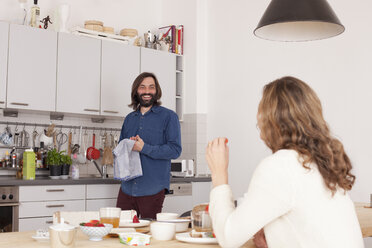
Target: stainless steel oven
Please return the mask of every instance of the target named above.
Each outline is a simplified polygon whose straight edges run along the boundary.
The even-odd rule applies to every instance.
[[[13,232],[18,231],[18,227],[19,207],[19,190],[18,186],[0,186],[0,232]]]

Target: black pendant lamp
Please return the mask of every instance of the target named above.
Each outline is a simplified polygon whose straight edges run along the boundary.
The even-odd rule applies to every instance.
[[[344,32],[345,28],[341,23],[329,4],[326,0],[272,0],[253,33],[258,37],[264,39],[278,41],[307,41],[324,39],[339,35]]]

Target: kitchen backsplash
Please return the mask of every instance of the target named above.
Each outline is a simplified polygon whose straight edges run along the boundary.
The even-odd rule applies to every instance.
[[[179,159],[194,159],[197,168],[196,175],[201,175],[210,174],[205,158],[205,148],[207,144],[206,133],[206,114],[183,114],[183,122],[181,122],[181,130],[183,151]],[[92,123],[90,117],[78,117],[64,116],[63,121],[53,120],[53,123],[57,125],[63,125],[82,126],[102,128],[119,128],[120,130],[123,120],[121,119],[106,119],[104,123]],[[8,117],[4,117],[2,111],[0,111],[0,120],[5,121],[23,123],[23,122],[27,123],[50,124],[50,117],[49,113],[18,113],[18,118]],[[86,162],[88,163],[79,165],[79,170],[80,176],[95,175],[100,175],[92,162]],[[4,170],[0,170],[0,175],[12,175],[14,172]],[[30,134],[34,131],[34,126],[26,126],[25,129]],[[7,149],[0,149],[0,158],[3,158]],[[113,175],[113,170],[112,166],[108,166],[108,175]],[[6,125],[0,125],[0,133],[2,133]],[[61,147],[61,150],[67,150],[67,143]],[[38,126],[36,129],[40,134],[43,128]],[[63,129],[62,131],[66,133],[70,131],[69,129]],[[15,126],[11,125],[11,131],[14,132]],[[23,130],[23,126],[18,126],[18,130]],[[88,133],[92,133],[92,130],[87,130]],[[79,129],[75,131],[79,134]],[[35,144],[39,144],[38,140]],[[89,145],[92,143],[89,140]],[[100,131],[96,131],[97,134]]]
[[[183,152],[182,153],[180,159],[194,159],[196,166],[196,175],[205,175],[210,173],[205,157],[205,150],[207,143],[207,114],[201,114],[198,113],[194,114],[183,114],[183,122],[181,122],[181,131]]]

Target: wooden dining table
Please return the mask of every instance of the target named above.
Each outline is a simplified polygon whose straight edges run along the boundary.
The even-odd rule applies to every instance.
[[[35,231],[30,231],[26,232],[22,232],[0,233],[0,247],[15,248],[15,247],[20,248],[50,248],[50,241],[37,241],[32,238],[33,235],[35,235]],[[82,233],[80,229],[78,229],[77,234],[75,241],[75,248],[116,248],[131,247],[120,243],[119,238],[114,238],[106,237],[101,241],[90,241],[86,235]],[[175,239],[168,241],[161,241],[151,238],[150,245],[145,247],[172,248],[198,248],[202,247],[209,248],[216,248],[221,247],[217,244],[197,244],[181,242]],[[250,239],[243,247],[246,248],[254,248],[256,247]]]
[[[45,242],[35,241],[32,237],[35,233],[35,231],[29,231],[25,232],[20,232],[0,233],[0,248],[6,247],[29,248],[37,248],[50,247],[50,242]],[[125,245],[119,242],[118,238],[105,237],[102,241],[97,242],[89,241],[88,237],[78,229],[75,245],[76,248],[96,248],[94,247],[107,248],[124,247]],[[355,203],[356,211],[362,232],[364,238],[372,236],[372,210],[367,203]],[[202,247],[209,248],[214,248],[221,247],[217,244],[198,244],[181,242],[175,239],[168,241],[160,241],[152,238],[149,247],[176,248],[184,248],[188,247],[193,248],[198,248]],[[255,248],[254,241],[250,240],[242,247],[247,248]]]

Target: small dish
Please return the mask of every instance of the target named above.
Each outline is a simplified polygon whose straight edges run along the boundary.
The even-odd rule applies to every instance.
[[[41,236],[33,235],[32,238],[37,241],[40,242],[47,242],[51,239],[49,237],[45,236]]]
[[[120,221],[119,227],[135,227],[133,228],[138,227],[148,226],[150,225],[150,221],[148,220],[138,220],[141,222],[137,223],[133,223],[133,221],[131,220],[124,220]]]
[[[61,174],[60,179],[68,179],[69,177],[69,175],[62,175]]]
[[[111,225],[113,224],[104,224],[104,226],[103,227],[85,226],[79,226],[82,232],[88,236],[90,241],[101,241],[103,237],[110,233],[111,230],[113,226]]]

